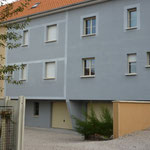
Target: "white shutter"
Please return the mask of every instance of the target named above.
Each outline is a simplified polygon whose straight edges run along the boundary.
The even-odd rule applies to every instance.
[[[23,42],[24,45],[28,45],[28,31],[24,31],[24,36],[23,39],[24,37]]]
[[[136,62],[136,55],[134,54],[130,54],[132,55],[128,55],[128,61],[131,62]]]
[[[47,63],[46,64],[46,78],[55,78],[55,62],[49,62]]]
[[[47,27],[47,41],[55,41],[57,38],[57,26],[55,25],[53,26],[51,26]]]

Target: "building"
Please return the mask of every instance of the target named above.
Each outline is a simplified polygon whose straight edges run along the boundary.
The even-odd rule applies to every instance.
[[[146,0],[67,0],[63,1],[57,0],[36,0],[31,3],[30,7],[17,17],[9,21],[21,21],[28,16],[31,18],[31,21],[24,31],[19,31],[23,38],[21,47],[7,53],[7,64],[26,64],[24,70],[15,73],[13,78],[23,80],[24,84],[17,86],[7,84],[5,95],[10,96],[15,100],[19,95],[23,95],[27,98],[26,115],[26,125],[31,126],[48,128],[51,127],[73,129],[74,123],[71,117],[73,115],[82,118],[82,111],[89,111],[91,101],[96,112],[104,105],[109,107],[112,112],[112,100],[129,101],[150,101],[150,96],[149,92],[150,88],[150,42],[149,31],[150,21],[148,21],[150,1]]]

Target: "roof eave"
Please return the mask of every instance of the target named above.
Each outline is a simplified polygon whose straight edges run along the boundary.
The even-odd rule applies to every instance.
[[[45,11],[29,15],[13,19],[3,22],[4,23],[14,22],[18,22],[26,20],[28,18],[32,19],[48,15],[62,12],[70,10],[75,9],[82,7],[83,7],[95,4],[104,2],[109,1],[111,0],[88,0],[86,1],[85,1],[69,5],[58,8]]]

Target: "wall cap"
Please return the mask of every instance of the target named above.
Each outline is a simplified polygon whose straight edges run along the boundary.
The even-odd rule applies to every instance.
[[[142,103],[146,104],[150,104],[150,101],[113,101],[113,103],[137,103],[141,104]]]

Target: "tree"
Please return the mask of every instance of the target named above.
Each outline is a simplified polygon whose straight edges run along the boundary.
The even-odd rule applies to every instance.
[[[15,17],[19,13],[23,12],[25,8],[29,5],[31,0],[23,0],[12,3],[7,4],[7,0],[1,0],[0,3],[0,28],[2,28],[6,29],[6,32],[2,33],[0,33],[0,49],[5,48],[6,48],[9,50],[16,48],[17,48],[22,44],[18,42],[22,37],[21,35],[16,32],[19,30],[23,30],[26,26],[28,24],[29,20],[28,18],[24,21],[20,23],[13,22],[9,21],[12,17]],[[13,72],[24,68],[24,65],[9,65],[7,66],[3,64],[0,64],[0,82],[1,80],[5,80],[9,83],[15,84],[19,84],[23,83],[21,81],[13,80],[12,76]],[[0,59],[1,61],[5,59],[5,57],[1,55],[0,54]],[[0,90],[2,90],[1,84],[0,86]]]

